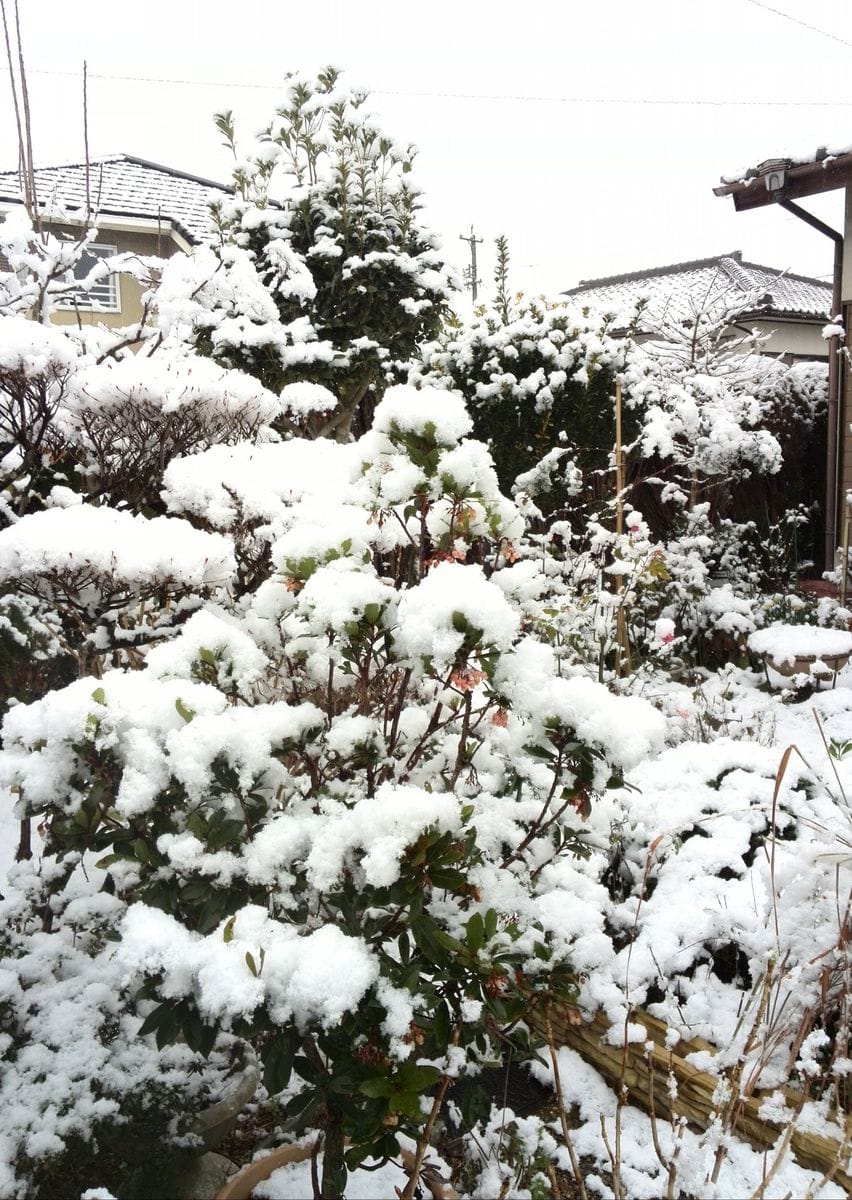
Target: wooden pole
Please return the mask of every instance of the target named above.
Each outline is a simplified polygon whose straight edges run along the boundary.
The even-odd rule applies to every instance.
[[[617,378],[615,394],[615,484],[616,488],[615,511],[615,532],[619,537],[623,534],[624,514],[623,496],[624,484],[624,462],[622,432],[622,396],[621,381]],[[617,587],[619,600],[616,616],[616,675],[620,677],[630,671],[630,659],[624,607],[624,576],[619,574]]]

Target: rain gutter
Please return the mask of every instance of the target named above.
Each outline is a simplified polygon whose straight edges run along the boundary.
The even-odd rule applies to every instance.
[[[826,474],[825,515],[825,570],[834,570],[837,545],[837,528],[839,481],[839,440],[841,425],[839,418],[840,385],[840,337],[835,335],[829,339]],[[817,217],[787,198],[779,196],[777,204],[834,241],[834,253],[831,322],[842,319],[842,286],[844,237]]]

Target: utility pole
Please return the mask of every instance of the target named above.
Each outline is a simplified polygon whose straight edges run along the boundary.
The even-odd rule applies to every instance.
[[[460,239],[469,244],[471,257],[471,263],[469,267],[464,270],[464,277],[466,282],[470,288],[474,304],[477,298],[477,288],[481,281],[477,277],[476,246],[482,243],[482,239],[475,237],[473,224],[471,226],[470,236],[459,235]]]

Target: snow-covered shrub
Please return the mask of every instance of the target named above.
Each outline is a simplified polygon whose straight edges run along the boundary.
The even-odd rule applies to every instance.
[[[170,346],[149,355],[142,353],[117,360],[107,359],[78,372],[62,401],[58,416],[59,434],[74,453],[79,484],[90,497],[105,497],[112,505],[127,505],[136,511],[159,508],[163,472],[173,457],[196,453],[213,445],[255,440],[284,411],[285,403],[242,372],[224,370],[207,359]]]
[[[49,862],[23,863],[10,872],[8,898],[0,901],[0,1095],[5,1113],[0,1138],[0,1192],[7,1197],[69,1194],[69,1179],[103,1184],[123,1159],[136,1187],[128,1194],[151,1195],[151,1159],[161,1173],[177,1151],[178,1118],[185,1120],[218,1095],[228,1071],[227,1055],[218,1052],[208,1060],[184,1043],[155,1048],[153,1036],[139,1037],[141,1023],[128,979],[114,953],[115,924],[124,907],[105,890],[73,895],[55,929],[37,906]]]
[[[80,343],[75,337],[46,325],[40,325],[20,315],[2,315],[0,319],[0,483],[0,526],[11,524],[25,513],[41,506],[55,483],[66,449],[56,416],[66,400],[76,375],[85,361]]]
[[[335,446],[349,473],[316,476],[292,495],[263,493],[277,524],[270,575],[229,611],[199,613],[138,671],[116,670],[15,707],[6,717],[2,778],[20,790],[22,812],[39,818],[46,841],[40,882],[31,899],[59,931],[67,926],[72,895],[98,893],[107,871],[122,970],[156,1004],[144,1024],[162,1043],[227,1030],[256,1044],[273,1094],[297,1077],[286,1112],[297,1128],[320,1123],[326,1132],[323,1195],[340,1195],[344,1184],[343,1136],[352,1139],[346,1163],[395,1151],[400,1134],[421,1135],[450,1081],[469,1122],[489,1109],[475,1077],[480,1065],[498,1058],[504,1038],[526,1054],[530,1035],[519,1021],[536,993],[573,996],[580,930],[565,931],[564,904],[548,884],[558,864],[583,848],[584,819],[599,792],[662,744],[662,719],[644,700],[616,698],[586,677],[561,677],[553,649],[524,630],[530,583],[511,549],[523,526],[516,507],[500,494],[484,446],[466,438],[471,422],[457,396],[392,388],[377,408],[374,429],[352,447]],[[258,448],[286,465],[295,442]],[[217,451],[185,460],[195,469]]]
[[[235,568],[231,544],[224,536],[196,530],[185,520],[163,517],[148,519],[123,511],[85,503],[29,514],[0,533],[0,587],[10,588],[10,594],[38,601],[37,620],[79,664],[81,673],[91,670],[97,675],[102,654],[155,641],[201,603],[201,597],[228,584]]]
[[[588,614],[590,604],[623,615],[625,600],[591,599],[588,583],[596,575],[614,593],[619,560],[636,556],[637,546],[615,549],[614,403],[616,376],[622,381],[623,503],[642,513],[651,544],[652,577],[632,611],[634,622],[641,616],[637,649],[660,614],[677,621],[677,610],[686,607],[686,636],[703,635],[707,625],[699,611],[701,590],[711,576],[724,576],[738,592],[737,577],[748,583],[748,597],[757,588],[788,586],[813,555],[813,513],[801,505],[815,500],[821,417],[825,407],[825,369],[818,364],[787,365],[756,353],[759,337],[734,335],[745,308],[725,302],[698,304],[688,321],[662,319],[651,329],[641,314],[594,313],[564,304],[529,303],[519,311],[487,307],[466,323],[455,321],[425,353],[410,378],[460,390],[470,405],[477,435],[491,445],[503,488],[512,490],[529,514],[542,513],[559,522],[558,537],[589,562],[569,566],[569,577],[582,580],[577,606]],[[614,534],[605,553],[600,531],[606,527]],[[644,340],[639,345],[624,335],[639,330]],[[671,595],[662,600],[667,577]],[[748,297],[751,312],[760,298]],[[695,523],[704,525],[697,542]]]
[[[424,348],[422,364],[412,370],[411,381],[459,390],[468,404],[477,437],[489,444],[502,488],[527,498],[537,507],[549,513],[570,503],[584,485],[599,497],[608,486],[592,473],[608,471],[615,438],[613,397],[615,374],[624,369],[628,345],[614,338],[609,320],[592,316],[572,304],[529,301],[507,322],[488,309],[468,323],[447,326],[440,339]],[[626,441],[635,436],[635,422],[628,412],[625,434]]]

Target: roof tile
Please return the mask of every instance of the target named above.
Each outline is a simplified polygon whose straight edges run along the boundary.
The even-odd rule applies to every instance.
[[[770,316],[811,318],[825,321],[830,315],[832,286],[824,281],[742,261],[742,252],[736,251],[730,254],[597,279],[584,280],[566,293],[584,304],[621,315],[629,313],[640,298],[648,300],[641,323],[648,328],[665,316],[670,319],[687,316],[701,306],[720,298],[735,300],[756,292],[767,299],[760,311]]]
[[[233,190],[225,185],[126,154],[119,154],[91,160],[89,164],[89,192],[93,210],[101,215],[138,217],[171,222],[190,242],[197,243],[210,231],[209,204],[211,200],[232,195]],[[35,170],[36,192],[41,205],[56,204],[71,215],[86,208],[86,163],[71,163],[39,168]],[[0,202],[20,202],[21,192],[18,170],[0,172]]]

